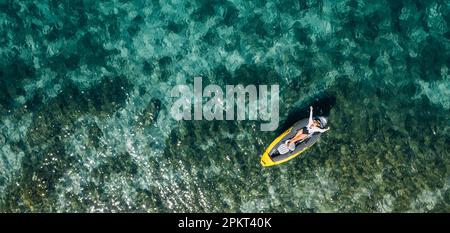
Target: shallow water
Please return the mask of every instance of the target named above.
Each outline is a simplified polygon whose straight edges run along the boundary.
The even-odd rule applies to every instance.
[[[450,212],[450,142],[450,4],[446,1],[296,1],[148,1],[140,0],[88,1],[26,1],[0,0],[0,212],[334,212]],[[170,91],[176,83],[192,83],[194,76],[203,76],[205,82],[223,86],[227,84],[280,84],[280,127],[275,132],[260,132],[258,121],[175,121],[170,114]],[[313,147],[301,156],[281,166],[261,168],[259,159],[266,146],[286,127],[307,115],[308,105],[314,105],[318,113],[329,115],[331,130]]]

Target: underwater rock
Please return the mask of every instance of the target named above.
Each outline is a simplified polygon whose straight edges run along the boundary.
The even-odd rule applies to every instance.
[[[3,134],[0,133],[0,145],[4,145],[6,141],[5,136],[4,138]]]
[[[94,173],[94,177],[95,175],[99,175],[108,177],[112,174],[117,173],[125,175],[135,175],[137,172],[138,167],[137,165],[133,160],[130,154],[128,153],[122,153],[110,158],[95,169]]]
[[[157,121],[158,116],[161,109],[161,101],[155,98],[153,98],[147,106],[143,112],[141,116],[141,121],[143,126],[146,127],[150,126]]]
[[[88,136],[90,143],[88,143],[94,147],[92,148],[98,148],[100,145],[100,139],[103,135],[103,133],[96,123],[95,122],[90,124],[88,132],[89,136]]]

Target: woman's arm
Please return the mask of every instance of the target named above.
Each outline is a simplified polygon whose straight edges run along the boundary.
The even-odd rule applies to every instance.
[[[320,128],[315,127],[309,131],[312,133],[318,132],[321,133],[328,131],[330,128],[329,127],[325,129],[322,129]]]

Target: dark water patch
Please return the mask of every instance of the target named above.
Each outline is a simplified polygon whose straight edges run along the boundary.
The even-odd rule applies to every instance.
[[[187,23],[185,22],[181,22],[169,21],[167,25],[167,29],[172,32],[177,34],[180,33],[187,27]]]
[[[89,67],[106,66],[106,58],[111,55],[120,53],[116,50],[106,50],[103,46],[103,40],[106,38],[101,38],[101,36],[92,33],[88,33],[82,37],[80,41],[79,45],[82,46],[79,51],[83,51],[83,61],[85,65],[86,63]]]
[[[128,27],[127,31],[131,37],[132,37],[136,36],[141,29],[141,25],[145,22],[143,17],[139,15],[132,20],[132,21],[131,25]]]
[[[63,73],[69,71],[75,70],[75,69],[79,68],[82,57],[78,54],[74,53],[76,54],[59,54],[55,56],[48,58],[47,61],[50,68],[51,66],[53,70],[58,73]]]
[[[172,58],[170,57],[165,56],[167,57],[162,57],[162,58],[158,60],[158,64],[163,68],[165,68],[172,63]]]
[[[225,66],[221,65],[220,65],[216,67],[215,67],[212,72],[214,76],[216,79],[222,81],[220,82],[225,82],[225,80],[232,78],[232,74]]]
[[[81,28],[88,26],[88,23],[94,22],[88,20],[87,9],[92,10],[95,8],[90,4],[86,4],[82,1],[74,1],[70,3],[58,1],[50,1],[49,6],[49,12],[44,12],[37,14],[40,15],[43,13],[47,14],[54,18],[45,19],[48,26],[50,26],[50,32],[45,35],[45,38],[50,41],[54,41],[63,38],[72,38],[76,36],[76,32]],[[57,20],[53,20],[56,18]]]
[[[310,34],[311,36],[313,32],[309,28],[304,26],[299,22],[295,22],[291,28],[291,31],[292,29],[294,33],[295,39],[302,44],[307,46],[312,44],[313,43],[311,39],[310,38]]]
[[[392,30],[394,31],[401,32],[400,20],[399,20],[401,13],[401,11],[405,6],[404,2],[400,1],[391,1],[390,3],[389,1],[390,18],[392,26]]]
[[[226,52],[231,52],[235,50],[238,50],[241,44],[241,36],[237,34],[231,38],[225,43],[224,48]]]
[[[230,4],[225,4],[224,9],[223,15],[222,15],[225,25],[230,26],[234,25],[238,22],[239,16],[239,10],[231,4],[232,3],[226,2]]]
[[[170,70],[169,67],[171,65],[175,58],[173,57],[166,56],[164,57],[163,57],[158,60],[158,64],[160,69],[159,77],[162,82],[167,81],[172,74],[171,68]]]
[[[139,123],[140,121],[143,127],[148,127],[153,125],[157,120],[162,107],[161,105],[161,101],[160,100],[156,98],[152,98],[151,100],[146,107],[141,115],[140,114]]]
[[[191,17],[191,19],[196,20],[194,21],[206,22],[208,18],[209,18],[213,17],[216,11],[215,10],[215,9],[217,2],[213,1],[196,1],[198,7],[197,8],[193,13]]]
[[[245,86],[250,85],[256,85],[254,86],[263,85],[273,85],[281,83],[281,77],[275,70],[269,67],[260,65],[250,64],[243,64],[233,72],[233,76],[229,79],[223,81],[228,85],[236,85],[241,84]]]
[[[221,40],[214,29],[210,29],[202,38],[202,40],[206,42],[207,44],[212,46],[217,45],[221,42]]]
[[[441,68],[442,66],[450,64],[450,52],[446,51],[445,46],[442,41],[430,36],[425,42],[423,47],[421,49],[420,56],[419,61],[420,59],[420,78],[426,81],[442,80],[443,76],[441,74]]]
[[[151,75],[153,72],[155,68],[155,66],[149,61],[144,61],[142,66],[143,72],[146,75]]]
[[[19,107],[15,100],[18,97],[25,95],[24,84],[29,82],[36,78],[36,71],[33,66],[24,60],[18,57],[18,53],[9,61],[5,64],[0,65],[0,103],[4,108],[9,109]]]
[[[252,16],[251,16],[243,26],[241,29],[243,31],[250,35],[254,34],[257,38],[261,38],[261,39],[268,35],[267,27],[266,26],[264,22],[261,18],[264,17],[260,14],[256,14]]]

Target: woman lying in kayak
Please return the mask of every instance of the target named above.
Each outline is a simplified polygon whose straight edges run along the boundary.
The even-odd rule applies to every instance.
[[[291,151],[295,150],[295,143],[299,141],[301,141],[307,138],[316,132],[321,133],[328,131],[330,129],[329,127],[325,129],[320,128],[321,124],[319,120],[313,119],[313,108],[311,105],[310,109],[310,113],[309,120],[307,126],[303,127],[301,131],[300,129],[295,136],[291,139],[286,141],[285,143]]]

